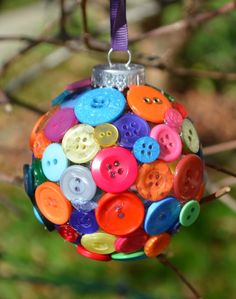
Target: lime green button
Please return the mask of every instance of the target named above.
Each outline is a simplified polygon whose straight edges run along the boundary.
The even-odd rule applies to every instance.
[[[182,124],[181,137],[184,144],[184,147],[185,151],[189,152],[196,153],[199,151],[200,144],[198,135],[196,130],[192,122],[188,119],[184,119],[183,123]]]
[[[87,234],[83,235],[83,236],[81,239],[81,243],[83,247],[92,252],[102,254],[109,254],[115,251],[115,247],[114,246],[116,238],[115,236],[102,232],[95,232],[97,233]]]
[[[113,253],[111,256],[113,260],[126,261],[139,260],[147,258],[147,257],[144,252],[145,251],[136,251],[138,252],[128,253]]]
[[[71,161],[75,163],[85,163],[92,160],[97,153],[100,149],[99,145],[94,138],[94,129],[92,126],[85,124],[80,124],[73,127],[67,131],[62,140],[62,147],[65,154],[67,158]]]
[[[109,123],[104,123],[97,126],[96,127],[94,131],[94,136],[96,140],[101,147],[108,147],[114,145],[115,145],[119,135],[117,128],[113,125]]]
[[[188,226],[192,225],[197,219],[200,213],[200,206],[197,200],[191,200],[185,204],[181,210],[179,217],[180,224],[187,227]]]
[[[34,158],[36,159],[33,159],[32,164],[32,170],[34,181],[34,186],[36,187],[40,185],[47,180],[43,172],[42,167],[41,161],[42,160]]]

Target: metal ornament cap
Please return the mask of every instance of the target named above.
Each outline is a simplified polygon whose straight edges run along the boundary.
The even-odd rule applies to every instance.
[[[92,70],[91,84],[95,87],[111,87],[116,88],[120,91],[123,91],[127,86],[132,85],[141,85],[145,83],[145,75],[144,66],[137,64],[129,64],[117,63],[111,64],[96,65]]]

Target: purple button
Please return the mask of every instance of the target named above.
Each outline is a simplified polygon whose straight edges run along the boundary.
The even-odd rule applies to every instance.
[[[93,233],[97,231],[99,227],[96,220],[94,210],[92,211],[74,210],[71,215],[69,222],[70,225],[77,231],[84,234],[88,234]]]
[[[78,123],[78,121],[76,117],[75,118],[74,110],[70,108],[66,108],[58,111],[49,119],[44,129],[45,134],[48,139],[54,142],[60,142],[67,131],[69,129]]]
[[[74,90],[80,88],[88,87],[91,86],[91,79],[89,78],[85,79],[77,81],[76,81],[66,86],[66,89],[69,90]]]
[[[131,113],[127,113],[120,118],[116,121],[115,120],[114,124],[117,128],[119,132],[119,145],[123,146],[123,147],[131,149],[133,146],[136,140],[144,136],[148,136],[150,132],[150,128],[147,122],[143,119],[136,115]]]

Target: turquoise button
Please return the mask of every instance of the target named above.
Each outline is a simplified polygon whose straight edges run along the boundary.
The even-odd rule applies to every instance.
[[[147,257],[144,252],[145,251],[136,251],[138,252],[128,253],[114,253],[111,255],[112,259],[112,260],[125,261],[130,261],[146,259]]]

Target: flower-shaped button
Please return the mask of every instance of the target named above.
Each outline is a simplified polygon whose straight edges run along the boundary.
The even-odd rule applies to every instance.
[[[118,118],[123,112],[125,108],[126,101],[124,95],[116,89],[112,88],[97,88],[86,92],[81,95],[77,97],[77,103],[75,107],[75,112],[77,119],[78,117],[79,122],[88,124],[92,126],[95,126],[99,124],[107,122],[111,122]]]
[[[168,195],[171,190],[173,186],[173,175],[168,165],[162,161],[158,160],[148,164],[144,164],[139,168],[139,172],[138,177],[136,181],[136,186],[139,194],[145,199],[154,201],[159,200],[163,198]]]
[[[97,231],[99,227],[96,220],[94,211],[74,210],[73,211],[69,220],[69,224],[77,231],[83,234],[89,234],[93,233]]]
[[[60,144],[56,143],[51,143],[53,144],[48,145],[43,154],[42,161],[42,166],[43,172],[47,179],[51,181],[55,182],[59,181],[62,174],[67,167],[68,165],[68,161],[64,153]]]
[[[178,110],[171,108],[165,112],[165,117],[164,122],[170,127],[174,129],[178,132],[180,132],[182,123],[183,122],[183,118],[179,111]]]
[[[112,235],[102,232],[95,232],[97,233],[89,234],[85,234],[81,239],[81,243],[83,247],[91,252],[97,253],[100,254],[109,254],[115,251],[114,242],[115,244],[116,237]]]
[[[158,157],[160,153],[160,147],[156,140],[154,138],[147,136],[146,137],[142,137],[138,139],[135,143],[133,147],[133,152],[137,160],[142,163],[150,163],[156,160]]]
[[[127,100],[130,107],[134,113],[147,120],[156,123],[162,123],[164,119],[164,115],[167,110],[171,108],[171,104],[167,98],[167,97],[163,95],[160,91],[152,87],[144,85],[134,85],[129,87],[130,88],[127,94]]]
[[[169,234],[165,233],[164,233],[157,236],[152,236],[154,237],[149,238],[144,247],[144,251],[147,256],[150,257],[155,257],[165,251],[169,244],[171,240],[171,236]]]
[[[119,236],[123,236],[133,232],[139,228],[142,223],[144,216],[144,207],[140,199],[134,194],[130,192],[122,192],[124,193],[115,194],[107,193],[100,198],[96,212],[96,218],[98,222],[100,227],[106,232],[115,235]]]
[[[95,155],[96,155],[100,148],[99,144],[98,144],[94,138],[94,129],[92,126],[85,124],[80,124],[73,127],[67,131],[63,138],[62,142],[62,146],[65,153],[65,154],[69,160],[75,163],[85,163],[93,159]]]
[[[94,133],[94,137],[98,143],[101,147],[108,147],[114,145],[115,145],[119,135],[117,128],[113,125],[108,123],[104,123],[95,127]]]
[[[132,149],[133,145],[137,139],[144,136],[148,136],[150,132],[150,128],[148,124],[145,120],[140,117],[136,115],[131,113],[126,113],[128,114],[125,114],[115,122],[114,123],[114,124],[117,128],[119,132],[119,144],[124,147],[131,149]]]
[[[179,135],[175,130],[164,124],[160,124],[152,128],[150,135],[152,137],[157,140],[157,141],[160,146],[160,152],[159,159],[169,162],[173,161],[179,158],[181,154],[182,150],[182,143]]]
[[[200,213],[200,205],[197,200],[192,200],[188,202],[182,207],[179,217],[180,224],[186,227],[192,225],[197,219]]]
[[[78,123],[76,116],[75,118],[74,110],[71,108],[65,108],[56,112],[48,121],[44,128],[45,136],[50,140],[54,142],[60,142],[67,131],[69,129]]]
[[[160,201],[153,203],[148,209],[145,218],[144,224],[144,228],[147,233],[151,235],[156,235],[165,232],[173,226],[176,222],[178,220],[181,208],[181,204],[180,203],[176,198],[172,197],[168,197]]]
[[[64,194],[67,198],[69,200],[74,203],[78,203],[78,204],[82,205],[86,203],[92,199],[95,195],[96,191],[96,185],[92,177],[91,173],[89,169],[83,166],[79,165],[75,165],[68,167],[62,174],[60,180],[60,186]]]
[[[115,193],[124,191],[128,189],[135,182],[138,172],[138,167],[137,162],[131,152],[124,148],[115,146],[116,147],[107,148],[102,150],[97,154],[92,163],[91,168],[92,175],[98,187],[107,192]]]
[[[183,141],[184,145],[184,151],[187,152],[197,153],[199,151],[200,143],[198,135],[196,130],[193,124],[190,120],[186,118],[183,122],[182,125],[181,133],[181,137]]]
[[[189,155],[184,156],[178,163],[175,170],[174,177],[174,192],[177,198],[181,200],[188,200],[194,198],[198,193],[200,189],[203,182],[203,177],[204,169],[202,160],[196,155],[192,154],[187,154]]]
[[[87,258],[98,261],[110,261],[111,259],[111,255],[107,254],[100,254],[92,252],[89,251],[84,248],[83,246],[79,245],[77,247],[77,253]]]
[[[72,211],[72,207],[70,203],[65,197],[62,193],[59,186],[57,184],[50,182],[44,182],[44,183],[37,187],[35,194],[36,202],[39,209],[42,214],[50,221],[55,224],[65,224],[68,220],[70,216]]]

